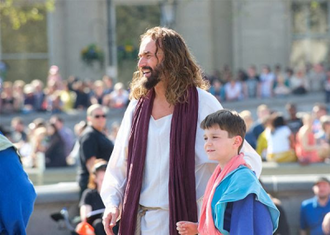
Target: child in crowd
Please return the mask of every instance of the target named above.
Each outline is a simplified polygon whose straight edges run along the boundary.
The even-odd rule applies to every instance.
[[[84,192],[80,201],[80,216],[82,221],[83,222],[77,225],[76,231],[81,231],[82,227],[86,222],[93,226],[94,231],[94,235],[106,235],[102,222],[102,217],[105,207],[100,196],[100,190],[104,177],[105,172],[107,165],[107,161],[100,159],[96,159],[92,169],[93,174],[90,175],[88,187]],[[118,227],[116,226],[114,229],[114,234],[117,234]]]
[[[238,154],[241,148],[243,143],[246,130],[245,124],[242,118],[228,110],[221,110],[207,116],[201,124],[201,128],[204,129],[204,137],[205,141],[204,148],[209,158],[219,162],[208,183],[204,196],[199,224],[185,221],[181,221],[177,223],[177,229],[180,234],[227,234],[236,235],[240,234],[249,235],[259,235],[272,234],[277,229],[279,217],[279,211],[261,185],[253,171],[247,167],[243,158],[243,154]]]

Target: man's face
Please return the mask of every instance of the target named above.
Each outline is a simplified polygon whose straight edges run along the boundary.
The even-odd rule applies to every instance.
[[[150,89],[157,85],[160,80],[160,76],[159,65],[162,62],[163,58],[163,53],[161,49],[158,49],[157,54],[156,53],[156,42],[149,37],[147,37],[142,40],[140,47],[139,54],[139,59],[138,66],[140,70],[143,74],[143,79],[142,83],[143,85],[146,89]]]
[[[323,181],[319,182],[315,185],[313,187],[314,194],[319,198],[321,199],[325,199],[329,197],[330,193],[330,184],[327,182],[321,182]]]
[[[94,128],[98,130],[103,130],[106,124],[106,116],[102,108],[93,111],[92,115],[88,117],[89,121]]]

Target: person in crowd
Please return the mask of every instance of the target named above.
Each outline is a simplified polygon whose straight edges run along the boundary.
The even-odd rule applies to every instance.
[[[15,98],[13,95],[13,91],[12,82],[5,81],[7,82],[3,82],[1,96],[1,108],[0,112],[4,114],[9,114],[14,112],[18,110],[15,109],[16,106],[16,103]]]
[[[107,95],[111,93],[114,89],[113,84],[113,80],[110,76],[106,75],[104,75],[102,79],[102,80],[104,84],[104,94]]]
[[[46,96],[44,91],[43,90],[44,85],[42,81],[37,79],[36,79],[31,82],[31,83],[34,88],[34,102],[35,100],[34,106],[34,110],[39,111],[37,112],[45,111],[45,96]]]
[[[242,83],[246,81],[248,78],[248,76],[246,72],[243,68],[239,68],[237,72],[236,80]]]
[[[58,86],[56,82],[55,81],[51,81],[48,83],[46,95],[45,106],[46,110],[52,113],[58,113],[62,112],[62,108],[63,104],[61,101],[60,96],[60,91]]]
[[[321,121],[322,130],[315,134],[316,143],[320,145],[324,146],[324,151],[320,153],[322,158],[325,158],[325,162],[328,158],[330,161],[330,116],[328,115],[324,115],[326,116],[321,117],[320,121]]]
[[[284,74],[282,70],[282,66],[280,64],[276,64],[274,67],[274,74],[276,79],[280,76],[284,76]]]
[[[68,165],[77,165],[79,161],[79,152],[80,146],[79,139],[84,130],[87,126],[87,122],[83,120],[82,120],[74,126],[74,132],[77,138],[75,142],[74,146],[70,153],[67,157],[67,161]]]
[[[270,113],[270,111],[267,105],[263,104],[262,104],[257,107],[257,113],[258,119],[252,124],[251,129],[251,130],[254,135],[256,140],[258,139],[259,135],[263,132],[265,128],[264,124],[266,119],[269,117]]]
[[[95,235],[105,235],[104,227],[102,223],[102,215],[105,208],[100,195],[100,192],[103,181],[106,168],[107,164],[107,161],[100,159],[96,159],[92,168],[92,173],[90,177],[88,188],[84,191],[79,204],[80,210],[80,217],[82,222],[86,222],[93,226]],[[114,229],[114,234],[117,234],[118,230],[118,225]]]
[[[315,137],[320,144],[320,142],[329,143],[330,145],[330,117],[329,115],[325,115],[320,118],[320,121],[322,129],[316,134],[315,133]]]
[[[11,136],[11,138],[10,138],[13,143],[15,143],[15,146],[19,148],[16,144],[21,145],[17,143],[26,142],[27,140],[27,135],[25,130],[25,126],[23,121],[22,118],[18,117],[14,117],[11,122],[12,131]]]
[[[296,158],[294,148],[294,137],[289,127],[285,123],[284,117],[280,113],[274,112],[270,117],[269,124],[269,128],[266,128],[265,132],[265,136],[267,141],[267,153],[266,157],[267,161],[272,162],[295,162]]]
[[[303,201],[301,205],[300,212],[300,235],[308,235],[306,234],[315,235],[319,235],[324,234],[322,231],[322,223],[325,216],[330,210],[330,182],[328,178],[324,177],[319,177],[313,186],[314,197]]]
[[[104,105],[111,108],[118,109],[126,108],[129,101],[129,94],[127,90],[125,90],[123,83],[119,83],[121,82],[115,84],[114,89],[110,94],[105,96],[103,101]]]
[[[78,77],[74,75],[70,75],[67,80],[66,83],[67,81],[68,88],[70,91],[74,91],[73,87],[74,83],[75,83],[80,80],[79,77]]]
[[[13,95],[15,99],[15,110],[19,112],[20,112],[23,110],[25,103],[26,94],[24,90],[26,85],[26,83],[22,80],[15,80],[13,84]],[[33,91],[32,92],[33,94]]]
[[[221,72],[217,69],[213,69],[212,74],[207,76],[206,77],[206,78],[209,82],[211,85],[212,87],[212,85],[215,80],[219,80],[221,83]]]
[[[110,234],[113,227],[121,213],[121,224],[119,234],[133,234],[137,232],[142,234],[177,234],[176,222],[180,220],[188,220],[197,222],[197,207],[200,203],[208,180],[216,164],[209,160],[203,150],[202,130],[198,127],[200,123],[208,114],[223,108],[217,99],[209,93],[205,91],[207,84],[203,77],[201,70],[192,57],[181,35],[171,29],[159,27],[153,27],[141,36],[141,42],[139,52],[138,70],[134,74],[130,89],[132,99],[126,111],[116,140],[116,144],[108,165],[101,191],[101,196],[106,207],[103,219],[106,233]],[[242,150],[246,155],[245,160],[255,171],[258,177],[260,173],[261,163],[260,158],[248,143],[244,142]]]
[[[271,116],[273,113],[273,111],[271,111],[269,115],[264,119],[263,124],[264,130],[258,137],[256,143],[256,149],[257,153],[261,156],[262,160],[263,161],[267,161],[267,156],[268,144],[266,136],[266,134],[271,127]]]
[[[72,149],[74,145],[75,139],[74,135],[70,128],[69,128],[64,125],[64,119],[57,115],[53,115],[50,119],[50,123],[55,125],[57,130],[61,137],[64,143],[64,151],[66,156],[68,156]]]
[[[321,156],[323,152],[327,149],[327,145],[321,144],[317,144],[316,141],[313,131],[312,127],[313,119],[311,115],[307,113],[303,116],[303,125],[299,130],[296,136],[296,138],[295,151],[299,161],[302,164],[307,164],[317,162],[321,162],[324,160]]]
[[[53,66],[50,66],[47,79],[47,86],[49,86],[49,84],[56,84],[56,85],[60,90],[62,87],[62,76],[61,78],[59,67],[55,65],[51,65]]]
[[[30,217],[33,211],[34,204],[36,197],[36,192],[32,184],[24,170],[20,161],[20,157],[17,153],[17,151],[13,144],[0,132],[0,179],[1,177],[0,185],[2,192],[0,195],[0,234],[15,234],[26,235],[26,229]]]
[[[51,123],[50,123],[46,125],[47,137],[47,144],[44,150],[43,151],[45,154],[45,160],[46,166],[47,168],[58,167],[63,167],[67,166],[65,149],[63,148],[64,144],[64,141],[59,133],[58,129],[57,129],[55,124]]]
[[[37,119],[30,123],[29,126],[30,131],[29,136],[30,144],[32,149],[31,154],[32,155],[27,158],[23,158],[23,162],[24,166],[31,167],[45,167],[45,160],[42,161],[44,165],[42,166],[39,165],[38,158],[40,155],[44,159],[46,159],[45,158],[44,154],[49,142],[48,141],[47,133],[46,124],[43,119]]]
[[[251,129],[252,123],[253,125],[253,120],[251,112],[248,110],[244,110],[238,114],[243,118],[243,119],[245,123],[246,127],[246,131],[245,138],[248,143],[255,149],[256,149],[256,141],[255,136],[252,131]]]
[[[33,112],[34,110],[35,112],[35,98],[34,91],[35,93],[34,86],[31,84],[26,84],[24,87],[24,94],[23,92],[24,98],[23,105],[21,109],[21,110],[24,114]]]
[[[75,102],[76,96],[74,92],[69,89],[69,85],[67,81],[63,81],[63,89],[60,93],[61,104],[62,103],[63,105],[62,107],[62,111],[67,112],[72,110]]]
[[[253,65],[252,65],[248,68],[247,73],[247,79],[244,84],[244,90],[245,98],[253,98],[257,97],[258,88],[259,84],[259,77],[256,71],[256,67]]]
[[[284,97],[288,96],[291,92],[288,81],[286,81],[284,76],[282,75],[278,75],[276,78],[273,91],[275,96],[278,97]]]
[[[242,99],[243,97],[243,92],[242,83],[236,79],[234,78],[230,78],[229,80],[224,86],[226,98],[226,101],[238,101]]]
[[[289,82],[291,91],[292,91],[292,94],[298,95],[302,95],[308,92],[309,87],[307,78],[303,69],[299,68],[296,71],[295,75],[291,77]]]
[[[312,110],[313,118],[314,118],[313,123],[313,132],[316,134],[322,130],[322,128],[321,121],[320,121],[323,116],[327,115],[327,109],[326,105],[325,105],[321,103],[317,103],[313,106]]]
[[[178,221],[177,226],[179,234],[199,234],[203,235],[216,234],[237,234],[256,235],[273,234],[276,230],[278,226],[279,216],[279,212],[275,205],[265,190],[252,170],[245,166],[244,155],[239,153],[243,143],[246,129],[244,121],[239,115],[227,110],[221,110],[207,116],[201,123],[201,127],[204,131],[204,149],[210,160],[218,161],[218,165],[211,177],[208,183],[205,191],[199,223],[192,223],[185,221]]]
[[[297,108],[296,104],[288,102],[285,106],[285,108],[289,116],[286,120],[285,119],[287,125],[290,129],[294,136],[294,138],[296,134],[302,126],[303,124],[301,118],[300,119],[297,115]]]
[[[29,144],[28,143],[28,137],[23,120],[19,117],[14,117],[11,122],[11,126],[12,130],[9,138],[14,144],[23,158],[30,155],[31,153],[31,148]]]
[[[73,85],[73,89],[76,94],[76,99],[74,105],[74,109],[87,109],[90,105],[89,96],[87,92],[86,93],[85,84],[83,81],[76,81]]]
[[[222,84],[226,84],[229,80],[229,79],[232,75],[232,71],[229,65],[228,64],[224,64],[220,71],[220,77]]]
[[[221,82],[220,79],[214,79],[212,82],[212,84],[209,89],[209,91],[212,95],[216,97],[219,102],[221,101],[225,101],[225,91],[224,87]]]
[[[95,104],[90,106],[87,110],[87,121],[88,125],[85,129],[81,135],[79,139],[80,148],[79,152],[80,162],[80,166],[78,180],[80,188],[80,196],[87,187],[89,177],[92,172],[92,167],[96,159],[104,159],[108,162],[113,149],[113,144],[107,137],[104,133],[104,130],[106,126],[106,115],[105,110],[103,106],[99,104]]]
[[[293,78],[294,73],[293,69],[290,67],[286,67],[284,75],[285,79],[288,83],[289,85],[289,89],[290,87],[290,83],[292,76]]]
[[[105,95],[104,92],[104,86],[103,81],[99,80],[98,80],[94,82],[93,86],[94,88],[92,93],[90,97],[90,103],[93,104],[103,104],[103,100]]]
[[[316,63],[308,74],[308,86],[310,89],[310,91],[320,92],[321,91],[324,89],[323,84],[323,83],[326,79],[326,74],[324,70],[324,66],[320,63]]]
[[[262,72],[260,75],[260,79],[258,97],[261,98],[269,98],[273,97],[273,87],[275,80],[275,76],[273,72],[272,74],[270,67],[267,65],[265,65],[262,70]]]
[[[328,69],[326,73],[326,78],[323,82],[324,91],[325,97],[325,103],[328,104],[330,103],[330,69]]]

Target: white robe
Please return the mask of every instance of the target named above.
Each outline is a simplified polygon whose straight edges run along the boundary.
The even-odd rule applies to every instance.
[[[141,225],[142,234],[145,235],[149,234],[168,235],[169,219],[168,209],[169,209],[168,189],[169,169],[169,143],[172,115],[169,115],[162,118],[155,120],[151,117],[149,128],[146,159],[140,198],[139,204],[148,207],[159,207],[163,209],[156,211],[150,211],[142,218]],[[129,105],[126,111],[117,136],[115,146],[113,151],[105,174],[101,192],[101,196],[106,208],[115,207],[121,208],[126,183],[127,167],[127,151],[129,135],[131,130],[131,124],[137,100],[132,100]],[[200,128],[200,124],[205,117],[210,114],[221,109],[221,105],[215,97],[209,93],[203,90],[198,88],[198,93],[199,103],[195,150],[196,195],[199,213],[200,211],[202,200],[207,183],[217,164],[216,162],[209,160],[204,150],[203,130]],[[259,177],[261,173],[261,158],[245,140],[242,150],[245,155],[244,159],[249,164]]]

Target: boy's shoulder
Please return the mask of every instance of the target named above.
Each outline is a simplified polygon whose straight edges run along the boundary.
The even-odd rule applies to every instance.
[[[262,187],[258,179],[255,174],[252,170],[245,166],[240,166],[240,167],[233,171],[228,174],[221,182],[217,187],[217,191],[221,191],[222,196],[223,195],[228,195],[226,196],[233,195],[233,194],[244,198],[247,194],[258,192]]]
[[[247,184],[254,183],[255,181],[259,182],[257,177],[255,173],[249,168],[245,166],[241,165],[243,166],[240,166],[236,169],[228,174],[223,180],[224,181],[228,180],[230,183],[231,184]]]

